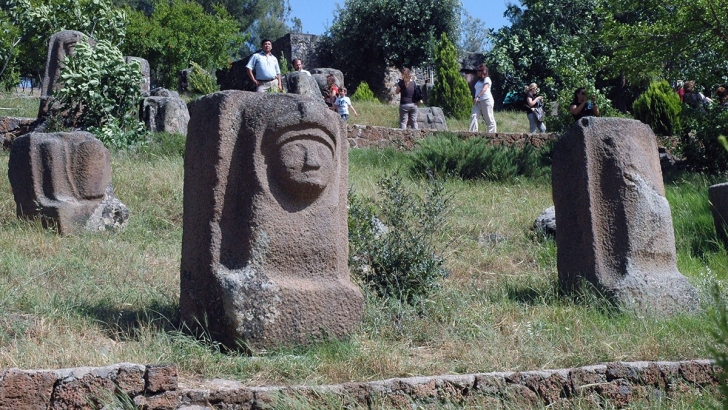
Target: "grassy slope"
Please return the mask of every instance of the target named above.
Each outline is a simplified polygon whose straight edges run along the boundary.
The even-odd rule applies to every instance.
[[[675,360],[709,357],[711,322],[707,314],[661,319],[612,312],[590,295],[577,302],[561,298],[556,291],[556,261],[554,240],[535,238],[528,229],[536,216],[552,203],[549,180],[519,180],[507,183],[449,181],[454,203],[449,224],[439,238],[451,275],[438,292],[422,305],[421,312],[369,301],[364,323],[350,341],[324,343],[304,348],[274,350],[255,358],[219,353],[214,344],[201,344],[181,333],[176,319],[182,212],[182,158],[178,155],[114,155],[112,167],[116,196],[129,207],[132,216],[125,232],[60,237],[45,231],[36,223],[17,220],[7,177],[0,178],[0,359],[0,367],[55,368],[127,362],[151,363],[176,362],[184,375],[233,378],[252,384],[311,384],[371,380],[402,376],[569,367],[616,360]],[[713,283],[721,283],[727,277],[725,250],[715,242],[707,202],[707,188],[713,181],[697,175],[667,183],[667,193],[673,207],[680,270],[706,295]],[[358,192],[374,195],[376,179],[404,165],[404,154],[391,151],[351,151],[350,184]],[[494,232],[506,238],[494,243],[479,239]],[[0,169],[7,170],[8,152],[1,152]]]

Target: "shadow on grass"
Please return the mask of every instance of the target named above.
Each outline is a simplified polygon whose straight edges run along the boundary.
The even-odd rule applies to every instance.
[[[182,327],[179,315],[179,305],[175,303],[163,303],[155,301],[146,306],[130,306],[126,308],[120,308],[102,301],[95,304],[83,304],[75,306],[75,310],[82,316],[93,319],[108,331],[110,337],[115,339],[122,338],[137,337],[143,329],[156,329],[163,332],[179,332]]]

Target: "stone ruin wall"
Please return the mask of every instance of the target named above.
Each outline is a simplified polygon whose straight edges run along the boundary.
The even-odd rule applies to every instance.
[[[174,365],[143,365],[124,363],[103,367],[89,367],[55,370],[32,370],[8,369],[0,371],[0,409],[90,409],[109,404],[113,396],[128,398],[137,408],[147,410],[200,409],[254,409],[267,408],[282,399],[303,400],[315,406],[333,395],[345,405],[366,408],[373,403],[386,408],[406,408],[451,403],[466,405],[472,403],[493,408],[509,405],[528,407],[554,406],[566,409],[575,402],[604,408],[621,407],[634,403],[664,400],[675,395],[717,393],[719,375],[722,369],[707,359],[676,362],[617,362],[567,369],[400,378],[367,382],[353,382],[335,385],[254,387],[227,380],[184,380]]]

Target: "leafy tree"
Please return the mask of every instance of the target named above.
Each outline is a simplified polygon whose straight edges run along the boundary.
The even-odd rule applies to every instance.
[[[464,119],[469,118],[470,112],[472,105],[472,96],[466,80],[460,74],[460,65],[458,61],[458,53],[454,46],[444,32],[435,52],[435,63],[436,79],[429,98],[429,104],[433,106],[438,106],[442,108],[445,115],[449,117]]]
[[[196,2],[203,6],[207,13],[215,13],[218,6],[222,6],[239,24],[241,31],[247,31],[252,28],[253,24],[257,21],[267,16],[275,16],[280,15],[287,5],[287,0],[196,0]]]
[[[457,38],[457,29],[460,13],[460,0],[423,0],[414,2],[405,0],[347,0],[342,8],[337,8],[335,18],[324,40],[324,47],[330,55],[334,66],[344,72],[349,82],[356,85],[363,80],[376,88],[376,84],[382,84],[386,67],[417,66],[432,60],[434,47],[440,34],[445,33],[452,38]]]
[[[4,53],[7,65],[12,67],[14,61],[17,65],[17,69],[22,75],[39,79],[44,68],[47,54],[47,42],[51,35],[62,30],[78,30],[98,40],[106,40],[118,45],[124,40],[127,17],[123,10],[115,8],[110,0],[7,0],[4,7],[7,20],[13,28],[7,42],[11,45],[9,53]]]
[[[609,14],[602,6],[603,0],[555,0],[547,2],[536,0],[520,0],[521,5],[510,4],[505,13],[511,22],[511,26],[501,28],[492,35],[493,46],[489,58],[489,67],[494,74],[494,84],[498,84],[504,94],[508,92],[523,93],[523,86],[535,81],[547,95],[554,95],[565,89],[573,89],[584,84],[604,79],[600,69],[608,62],[609,50],[601,41],[598,34],[601,26]]]
[[[615,69],[626,73],[629,78],[635,81],[660,75],[670,79],[700,79],[702,83],[713,84],[725,82],[728,66],[725,57],[728,53],[728,3],[720,0],[648,0],[636,2],[631,0],[606,0],[606,7],[612,10],[618,10],[606,22],[604,30],[604,42],[614,45],[614,54],[611,66]]]
[[[460,27],[460,39],[458,43],[458,47],[460,51],[467,52],[486,53],[490,48],[489,39],[491,35],[491,30],[486,27],[483,21],[470,15],[467,11],[463,9]]]
[[[147,59],[153,69],[152,80],[157,86],[171,87],[175,86],[179,71],[189,67],[191,61],[195,61],[204,68],[227,67],[230,59],[238,51],[244,40],[239,31],[239,24],[221,7],[215,7],[213,15],[206,13],[200,4],[186,0],[154,0],[154,11],[150,16],[138,11],[129,11],[129,25],[127,29],[127,40],[121,47],[125,54],[143,57]]]

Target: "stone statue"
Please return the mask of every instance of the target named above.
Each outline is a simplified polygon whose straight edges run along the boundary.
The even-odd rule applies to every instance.
[[[347,198],[348,148],[345,125],[338,116],[318,101],[294,94],[269,94],[230,90],[207,95],[189,105],[191,114],[185,157],[184,208],[180,306],[182,319],[193,329],[206,331],[216,340],[231,348],[241,347],[256,350],[282,344],[305,343],[327,336],[340,338],[351,334],[359,324],[363,310],[363,298],[358,288],[350,281],[348,267]]]

